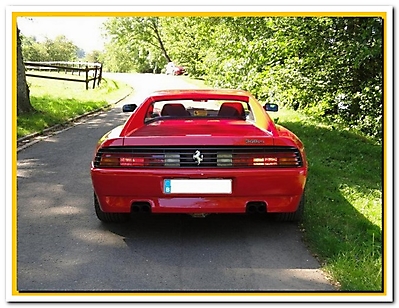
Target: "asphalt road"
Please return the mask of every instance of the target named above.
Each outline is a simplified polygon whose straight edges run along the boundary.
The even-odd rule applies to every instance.
[[[326,292],[335,290],[320,270],[320,266],[301,240],[301,233],[295,224],[281,223],[239,215],[211,215],[204,218],[194,218],[182,215],[167,215],[135,218],[124,224],[103,224],[96,218],[93,205],[93,195],[89,170],[94,147],[98,139],[107,131],[125,121],[127,115],[121,112],[121,103],[138,102],[139,98],[134,96],[118,104],[111,110],[85,120],[71,128],[47,138],[26,148],[18,153],[17,184],[17,291],[22,292],[92,292],[102,294],[106,292],[126,292],[134,294],[145,291],[158,292],[182,292],[186,291],[203,292],[241,292],[252,291],[264,293],[277,291],[290,292]],[[189,88],[194,86],[186,83],[179,76],[118,74],[107,76],[127,82],[134,86],[139,97],[156,88]]]

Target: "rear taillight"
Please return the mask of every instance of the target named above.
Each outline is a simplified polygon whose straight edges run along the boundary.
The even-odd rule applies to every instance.
[[[112,155],[108,155],[106,154],[101,157],[98,165],[102,167],[106,167],[119,166],[119,157],[116,157]]]
[[[145,159],[141,157],[123,157],[119,158],[119,165],[122,166],[144,166],[145,164]]]
[[[252,164],[256,166],[277,166],[278,164],[278,159],[275,157],[256,157],[252,159]]]
[[[98,167],[134,167],[157,166],[164,166],[164,159],[156,155],[140,156],[130,155],[122,153],[101,154],[102,155],[96,159],[95,166]]]
[[[296,157],[282,157],[278,158],[278,165],[281,166],[300,166],[300,162],[298,158]]]
[[[298,153],[294,152],[263,152],[265,153],[251,154],[238,154],[233,156],[232,163],[232,167],[248,167],[253,166],[274,167],[297,167],[301,166],[301,161]]]

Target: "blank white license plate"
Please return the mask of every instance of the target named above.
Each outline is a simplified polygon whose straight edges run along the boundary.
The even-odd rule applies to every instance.
[[[167,194],[223,194],[232,194],[232,179],[164,179],[164,193]]]

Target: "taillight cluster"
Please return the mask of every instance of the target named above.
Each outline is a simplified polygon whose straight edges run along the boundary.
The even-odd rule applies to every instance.
[[[301,162],[297,153],[293,152],[269,152],[271,153],[264,152],[266,153],[248,154],[237,154],[232,156],[231,166],[236,167],[249,167],[253,166],[274,167],[297,167],[301,165]]]
[[[158,156],[139,156],[126,154],[116,153],[104,153],[97,159],[95,163],[96,167],[131,167],[160,166],[164,166],[164,159]]]
[[[207,168],[217,167],[234,168],[265,167],[300,167],[302,164],[300,153],[297,151],[261,151],[253,153],[246,152],[236,153],[222,151],[218,151],[211,154],[204,154],[200,163],[194,159],[193,154],[188,155],[174,152],[170,153],[166,152],[162,154],[161,153],[153,154],[149,153],[115,152],[99,152],[94,162],[94,167],[105,168],[122,168],[141,167],[164,168],[174,168],[178,167],[185,168]]]

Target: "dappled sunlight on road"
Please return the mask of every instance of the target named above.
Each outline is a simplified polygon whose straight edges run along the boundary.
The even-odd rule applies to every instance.
[[[46,164],[38,162],[38,159],[32,159],[34,158],[30,159],[27,159],[18,161],[17,166],[17,177],[26,178],[28,178],[33,170],[38,166],[43,166]]]
[[[115,107],[115,108],[105,114],[101,114],[94,118],[90,119],[85,123],[88,127],[86,128],[90,129],[94,129],[98,128],[102,130],[104,133],[109,130],[110,130],[119,125],[122,125],[127,119],[130,115],[130,113],[127,113],[119,112],[118,107]],[[104,119],[108,119],[105,122]]]
[[[104,246],[112,246],[116,248],[125,246],[125,244],[119,240],[120,237],[106,230],[96,230],[85,228],[74,228],[71,233],[74,238],[88,244],[99,245]]]
[[[82,213],[82,211],[79,207],[69,206],[57,206],[59,207],[54,207],[50,209],[45,213],[50,216],[57,215],[75,215],[81,213]]]
[[[285,289],[279,288],[274,289],[277,291],[291,290],[296,287],[300,285],[303,290],[322,290],[326,287],[327,282],[320,270],[316,269],[276,269],[268,268],[266,264],[266,266],[258,268],[250,268],[253,272],[252,279],[256,279],[260,281],[278,281],[280,284],[285,285]],[[248,269],[236,268],[229,268],[224,270],[225,275],[240,277],[241,276],[246,277]],[[268,290],[272,291],[273,289]]]

